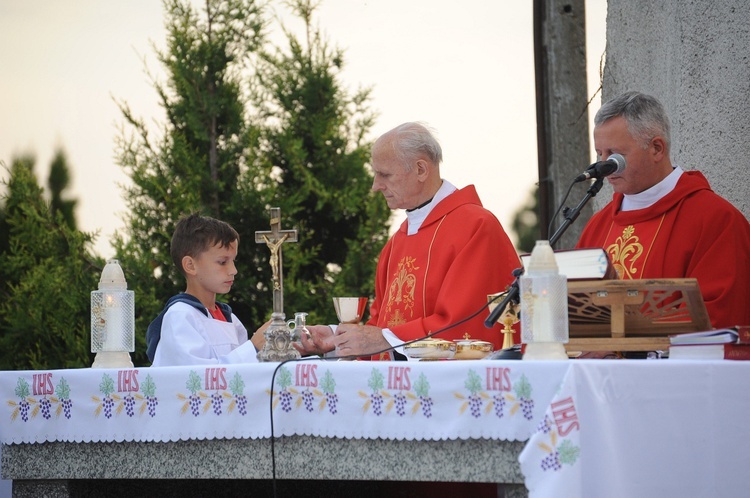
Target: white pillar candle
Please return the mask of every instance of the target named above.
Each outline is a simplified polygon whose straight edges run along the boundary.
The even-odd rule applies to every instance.
[[[122,336],[123,330],[122,313],[122,309],[117,296],[108,293],[105,296],[104,310],[105,308],[104,320],[105,318],[103,351],[120,351],[122,348]]]

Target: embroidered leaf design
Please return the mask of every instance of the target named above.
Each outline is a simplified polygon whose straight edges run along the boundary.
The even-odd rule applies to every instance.
[[[482,388],[481,380],[480,376],[473,371],[474,370],[469,370],[468,374],[468,378],[465,382],[465,386],[467,390],[468,390],[473,394],[480,392]]]
[[[146,397],[154,397],[156,388],[155,384],[152,377],[148,373],[144,381],[141,385],[141,390]]]
[[[277,383],[282,390],[288,388],[292,383],[292,376],[290,370],[285,367],[281,367],[279,371]]]
[[[61,399],[70,399],[70,388],[68,383],[65,378],[61,378],[60,381],[55,388],[55,392],[59,397]]]
[[[111,376],[107,374],[103,374],[101,382],[99,386],[100,391],[105,395],[105,397],[109,395],[114,392],[114,382]]]
[[[193,394],[201,390],[201,383],[200,378],[196,372],[191,370],[188,379],[186,383],[186,388]]]
[[[520,398],[530,399],[532,390],[531,386],[525,374],[522,374],[518,382],[515,383],[513,387],[516,395]]]
[[[573,445],[573,443],[569,440],[564,440],[558,448],[559,455],[559,459],[560,463],[565,464],[569,464],[571,465],[575,463],[580,454],[580,448]]]
[[[384,388],[384,376],[380,371],[375,368],[373,368],[370,378],[368,382],[368,386],[374,391],[378,391]]]
[[[238,372],[236,372],[229,384],[229,387],[233,395],[238,396],[243,394],[244,390],[245,384]]]
[[[429,392],[430,386],[424,373],[420,373],[420,375],[414,385],[414,390],[418,396],[425,398],[429,396]]]
[[[29,385],[27,381],[23,378],[19,377],[17,383],[15,390],[15,394],[22,399],[27,397],[30,393]]]
[[[336,384],[335,380],[333,376],[329,370],[327,370],[323,377],[320,385],[324,393],[334,393]]]

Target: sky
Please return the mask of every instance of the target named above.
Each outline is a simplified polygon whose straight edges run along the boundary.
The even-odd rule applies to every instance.
[[[422,121],[434,129],[443,149],[442,177],[460,188],[474,183],[484,205],[496,215],[510,235],[512,215],[527,201],[538,178],[537,160],[532,1],[462,0],[321,0],[314,20],[331,43],[345,51],[341,82],[347,88],[372,87],[370,106],[379,113],[370,140],[406,121]],[[63,148],[72,171],[72,185],[68,195],[78,200],[76,215],[80,230],[100,233],[94,249],[100,256],[113,257],[110,241],[115,230],[122,230],[125,207],[122,187],[129,180],[115,160],[115,142],[125,124],[116,101],[127,102],[134,114],[157,128],[166,121],[150,75],[164,82],[164,76],[153,47],[165,47],[162,2],[155,0],[102,1],[0,0],[0,164],[8,168],[14,157],[31,153],[36,159],[36,175],[45,188],[50,163],[57,148]],[[598,85],[600,60],[605,48],[606,0],[586,0],[588,94],[592,97]],[[276,14],[293,29],[299,22],[275,0]],[[592,104],[591,119],[599,104],[598,95]],[[7,179],[7,170],[0,167],[0,177]],[[395,221],[403,220],[403,212],[396,212]]]

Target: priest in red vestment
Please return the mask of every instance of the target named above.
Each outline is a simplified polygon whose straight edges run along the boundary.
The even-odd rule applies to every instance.
[[[370,320],[365,324],[341,324],[335,327],[310,326],[314,345],[303,337],[303,353],[331,351],[335,346],[338,355],[372,355],[374,359],[395,359],[391,352],[378,353],[394,346],[398,352],[401,344],[440,331],[435,337],[445,339],[469,338],[491,341],[498,350],[502,345],[502,333],[499,324],[489,330],[483,325],[489,311],[480,311],[487,302],[487,295],[504,291],[513,279],[512,271],[521,266],[517,253],[497,218],[483,206],[473,186],[458,189],[440,176],[441,147],[430,131],[419,123],[406,123],[382,135],[375,143],[372,151],[373,191],[381,192],[391,209],[406,209],[407,218],[387,243],[379,256],[375,286],[375,297],[370,309]]]
[[[602,105],[595,119],[594,138],[597,155],[603,160],[617,152],[626,159],[626,169],[620,174],[607,177],[615,192],[612,201],[592,217],[585,227],[577,247],[602,247],[608,252],[622,279],[674,278],[696,278],[712,324],[716,328],[750,324],[750,225],[744,215],[730,203],[712,191],[706,178],[699,171],[685,171],[670,161],[670,124],[664,108],[654,97],[630,91]]]

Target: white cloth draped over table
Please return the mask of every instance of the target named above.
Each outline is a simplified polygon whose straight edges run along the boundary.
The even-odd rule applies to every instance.
[[[551,402],[537,432],[530,438],[519,458],[530,497],[605,497],[750,497],[745,468],[750,460],[750,396],[746,385],[750,375],[750,362],[730,361],[635,360],[631,361],[597,360],[571,361],[572,368],[567,372],[560,391]]]
[[[213,438],[270,438],[272,410],[274,435],[306,435],[349,438],[423,439],[428,440],[482,438],[526,441],[556,390],[567,364],[550,365],[489,361],[376,362],[362,361],[347,362],[308,360],[280,364],[221,365],[125,369],[121,370],[97,369],[1,372],[0,379],[3,407],[0,440],[6,444],[52,441],[96,442],[103,441],[170,441]]]
[[[530,497],[642,497],[701,496],[747,497],[746,465],[750,458],[750,398],[745,384],[750,376],[750,362],[694,360],[452,361],[409,362],[328,362],[316,360],[284,363],[273,376],[278,364],[171,367],[116,370],[98,369],[0,372],[0,441],[4,444],[56,441],[170,441],[218,438],[270,438],[273,412],[273,435],[307,435],[324,437],[435,440],[479,438],[528,441],[519,459]]]

